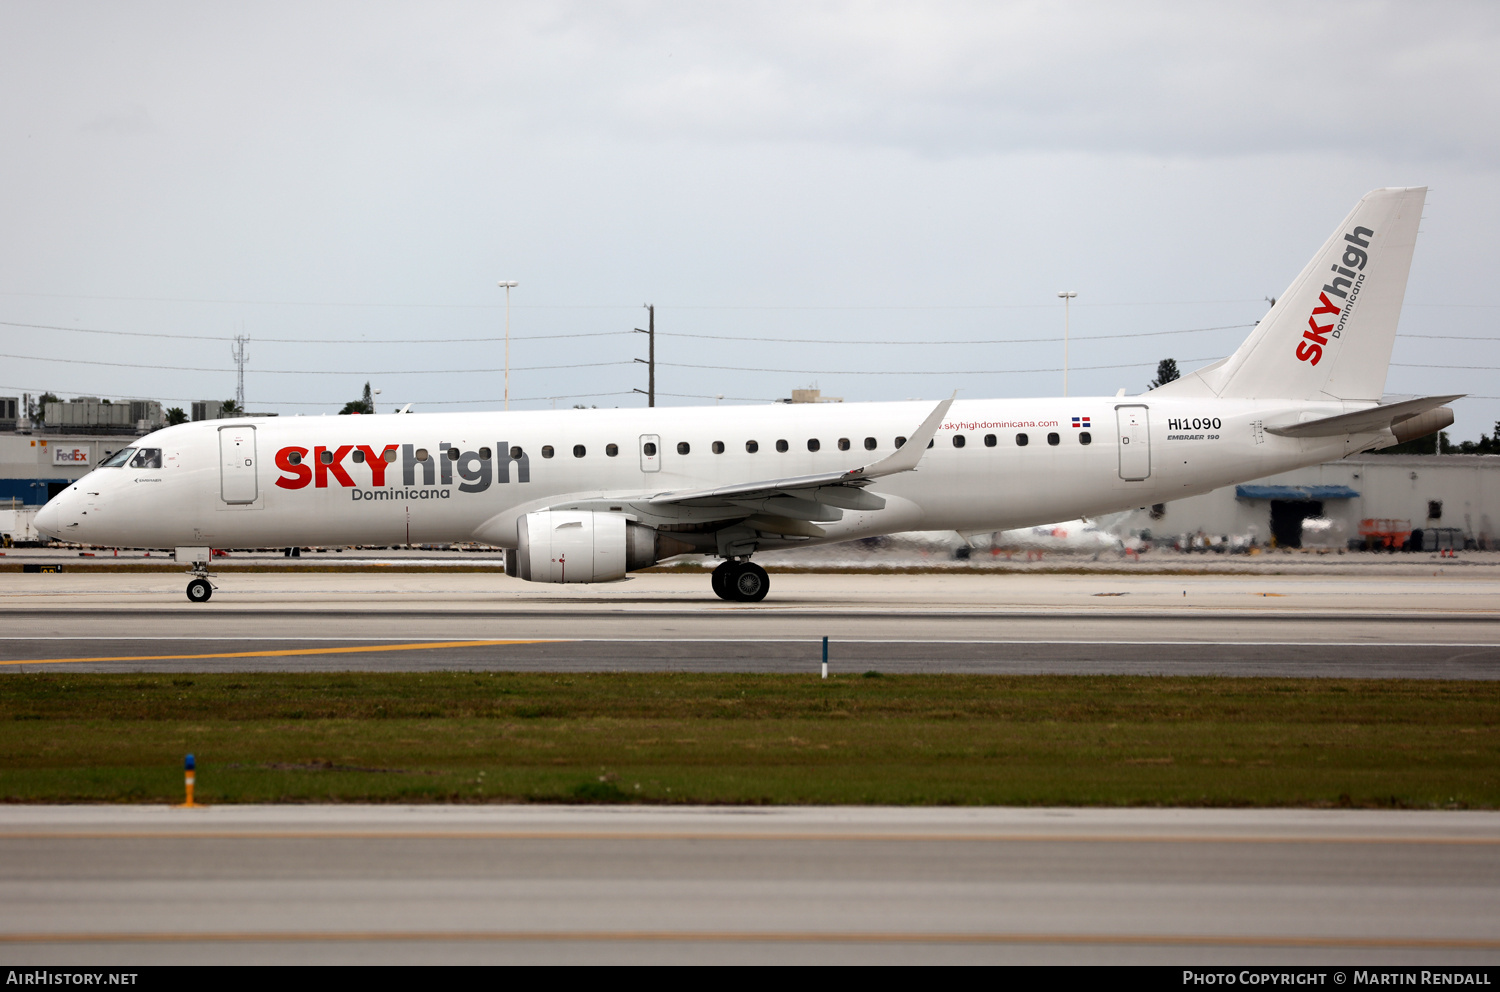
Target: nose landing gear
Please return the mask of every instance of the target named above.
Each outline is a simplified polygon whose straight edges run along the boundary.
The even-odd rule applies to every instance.
[[[769,589],[769,578],[764,569],[748,560],[727,560],[714,570],[711,577],[711,586],[716,595],[725,600],[739,602],[758,602],[764,599]]]
[[[178,547],[174,555],[177,561],[190,563],[189,574],[194,577],[188,582],[186,593],[189,601],[195,603],[206,603],[211,598],[213,587],[209,580],[210,574],[208,570],[212,553],[211,548],[189,547]]]

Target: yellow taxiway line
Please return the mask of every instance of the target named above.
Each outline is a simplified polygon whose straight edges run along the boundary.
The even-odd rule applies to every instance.
[[[400,651],[555,643],[560,643],[559,639],[534,639],[514,640],[508,639],[413,643],[251,651],[166,655],[81,657],[16,660],[0,660],[0,666],[84,663],[220,659],[267,657],[280,657]]]

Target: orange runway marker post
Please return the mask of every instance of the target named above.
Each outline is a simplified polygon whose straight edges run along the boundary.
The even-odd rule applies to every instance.
[[[197,804],[194,800],[195,774],[195,759],[193,753],[185,756],[185,802],[176,808],[201,808],[201,804]]]

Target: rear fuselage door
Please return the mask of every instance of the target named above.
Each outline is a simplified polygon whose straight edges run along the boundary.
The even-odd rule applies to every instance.
[[[224,502],[230,504],[246,504],[255,502],[258,497],[257,473],[256,428],[248,425],[219,428],[221,483],[221,497]]]
[[[640,435],[640,463],[642,472],[658,472],[661,466],[660,445],[660,435]]]
[[[1148,407],[1141,405],[1117,406],[1119,465],[1120,479],[1128,481],[1141,481],[1150,476],[1150,448],[1148,418]]]

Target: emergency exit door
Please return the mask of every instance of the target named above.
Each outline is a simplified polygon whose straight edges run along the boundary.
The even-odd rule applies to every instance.
[[[642,472],[658,472],[661,466],[660,445],[660,436],[654,435],[640,435],[640,463]]]
[[[1150,476],[1150,449],[1148,415],[1148,407],[1141,405],[1117,406],[1119,476],[1123,481],[1141,481]]]
[[[256,439],[256,429],[249,425],[219,428],[222,501],[229,504],[246,504],[255,502],[258,497]]]

